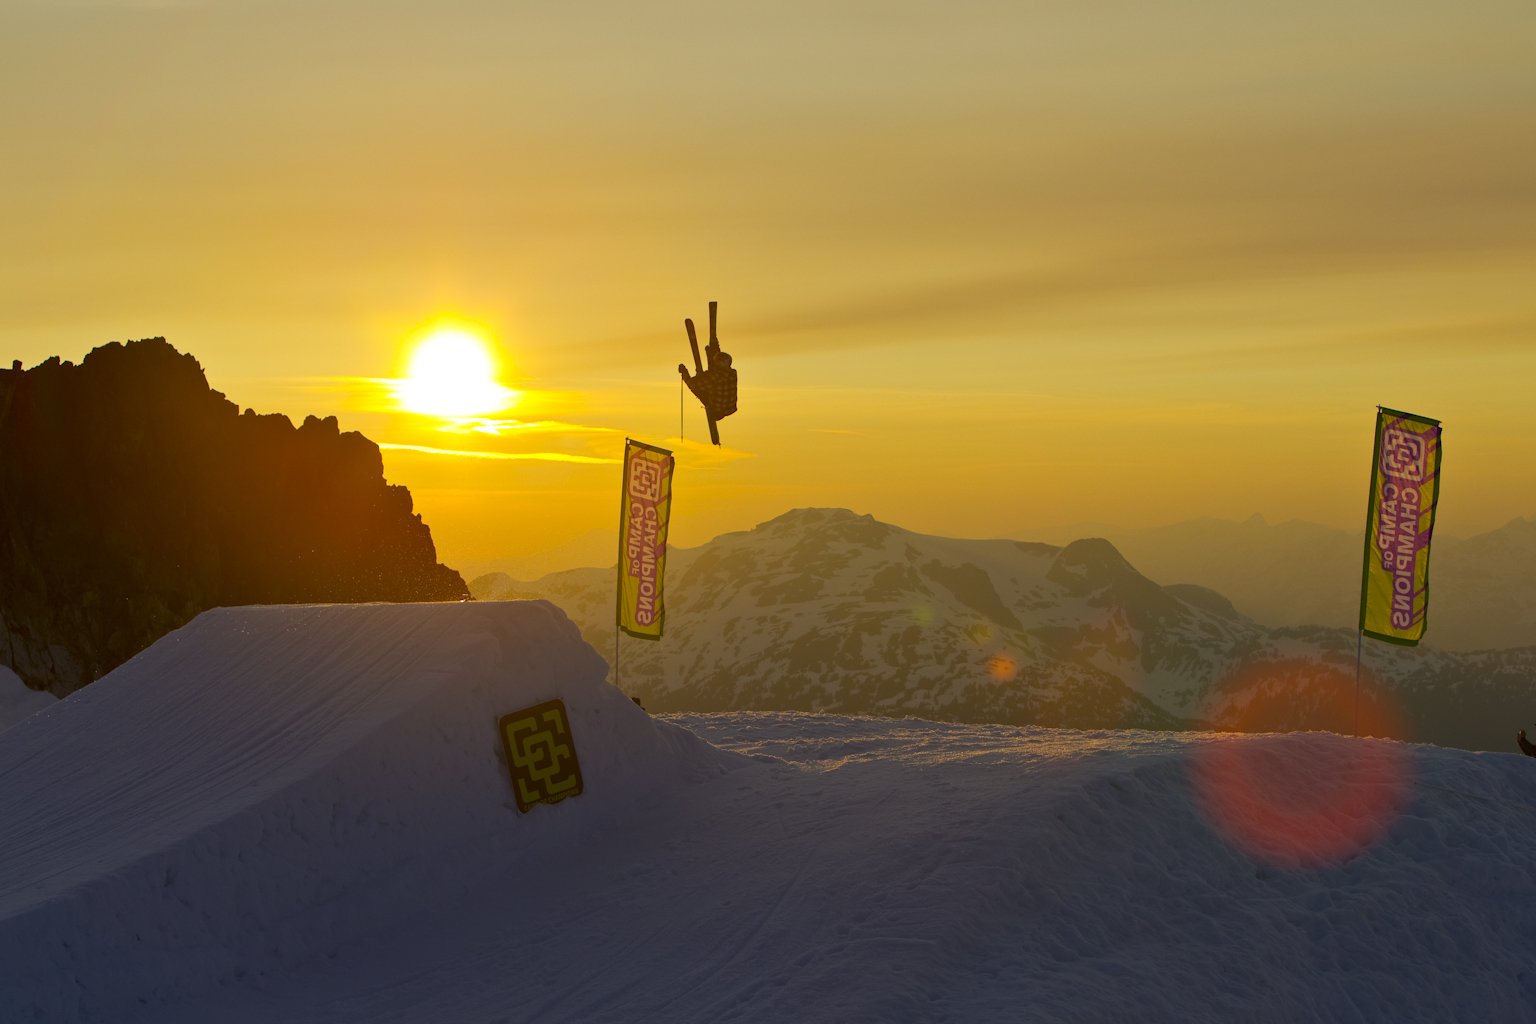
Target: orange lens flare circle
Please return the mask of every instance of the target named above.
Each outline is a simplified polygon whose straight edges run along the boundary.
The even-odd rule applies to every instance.
[[[1018,675],[1018,661],[1009,654],[1001,653],[989,658],[987,662],[988,673],[993,680],[999,683],[1010,682]]]
[[[1193,789],[1209,821],[1218,831],[1253,858],[1284,868],[1320,868],[1342,863],[1374,844],[1398,817],[1411,795],[1411,752],[1405,744],[1366,737],[1405,737],[1403,721],[1384,692],[1367,681],[1361,682],[1359,738],[1348,735],[1354,718],[1355,692],[1353,671],[1315,664],[1274,666],[1252,673],[1223,689],[1225,706],[1242,709],[1229,716],[1217,716],[1221,727],[1245,732],[1329,728],[1335,731],[1209,740],[1192,748],[1189,765]],[[1295,721],[1300,712],[1318,721],[1316,725]]]

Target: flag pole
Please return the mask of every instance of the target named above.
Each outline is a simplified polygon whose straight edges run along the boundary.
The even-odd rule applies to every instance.
[[[1355,679],[1354,718],[1353,736],[1358,737],[1359,733],[1359,702],[1362,652],[1363,648],[1363,630],[1358,630],[1357,635],[1357,655]]]
[[[1366,626],[1369,589],[1369,570],[1372,551],[1372,530],[1376,517],[1376,485],[1379,466],[1382,405],[1376,405],[1376,422],[1373,428],[1373,447],[1363,544],[1360,610],[1357,628],[1357,651],[1355,681],[1353,736],[1359,737],[1359,699],[1364,630]]]
[[[620,515],[617,539],[615,608],[615,635],[613,669],[613,686],[620,688],[619,648],[623,630],[623,586],[625,531],[625,504],[623,495],[627,489],[629,468],[629,447],[632,440],[626,436],[624,468],[621,475],[621,490]]]

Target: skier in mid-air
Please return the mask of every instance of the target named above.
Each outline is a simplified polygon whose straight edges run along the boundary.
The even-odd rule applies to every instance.
[[[710,335],[705,350],[708,362],[706,367],[701,358],[694,326],[691,319],[684,319],[695,364],[695,373],[690,376],[686,364],[679,363],[678,369],[683,381],[705,408],[712,443],[720,445],[716,422],[737,412],[737,371],[733,368],[731,356],[721,348],[716,333],[717,302],[711,301],[709,305]]]

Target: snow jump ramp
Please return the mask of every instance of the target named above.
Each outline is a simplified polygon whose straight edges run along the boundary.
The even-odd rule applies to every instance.
[[[204,613],[93,685],[7,731],[0,741],[0,956],[11,983],[0,987],[0,1021],[108,1020],[122,1004],[174,1002],[244,973],[246,964],[283,965],[443,904],[463,901],[482,886],[515,884],[520,860],[556,855],[691,780],[717,776],[744,761],[648,715],[605,679],[608,667],[560,610],[545,602],[230,607]],[[579,796],[518,812],[497,722],[501,715],[556,699],[564,702],[585,788]]]

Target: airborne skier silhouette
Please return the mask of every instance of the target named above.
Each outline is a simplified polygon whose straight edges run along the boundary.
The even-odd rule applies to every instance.
[[[683,381],[703,406],[706,413],[712,444],[720,445],[717,421],[737,412],[737,371],[733,368],[731,356],[722,349],[718,341],[716,328],[718,303],[712,300],[709,304],[709,339],[705,349],[708,362],[707,367],[701,358],[695,328],[691,318],[684,321],[695,365],[695,373],[691,377],[685,364],[679,363],[678,369]]]

